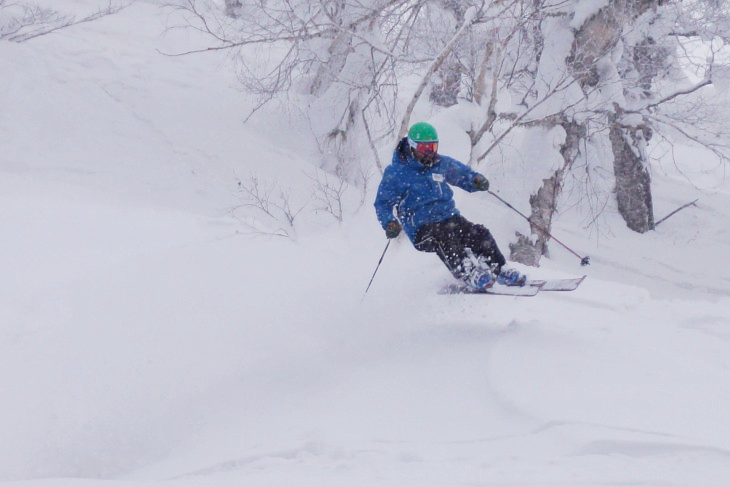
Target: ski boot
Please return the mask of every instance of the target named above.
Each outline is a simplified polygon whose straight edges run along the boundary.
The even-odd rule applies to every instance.
[[[527,279],[526,275],[522,274],[515,269],[507,268],[502,268],[496,279],[496,282],[502,285],[511,286],[517,286],[521,287],[525,285]]]
[[[480,290],[487,289],[492,287],[496,281],[494,275],[488,270],[474,268],[468,277],[466,281],[468,285],[472,288],[476,290]]]
[[[493,286],[496,281],[496,277],[488,263],[482,256],[476,256],[471,250],[467,248],[465,257],[462,264],[461,269],[463,269],[463,280],[469,287],[475,290],[480,290],[487,289]]]

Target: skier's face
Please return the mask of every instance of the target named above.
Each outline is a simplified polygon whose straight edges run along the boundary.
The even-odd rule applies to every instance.
[[[434,164],[437,158],[438,150],[438,142],[418,142],[413,150],[414,157],[423,165],[429,167]]]

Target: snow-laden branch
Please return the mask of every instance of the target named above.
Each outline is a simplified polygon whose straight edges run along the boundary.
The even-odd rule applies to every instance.
[[[577,82],[573,77],[566,76],[560,80],[556,86],[552,89],[542,98],[520,115],[515,118],[510,126],[494,140],[490,146],[477,158],[477,161],[481,161],[485,159],[494,148],[498,146],[507,135],[515,128],[532,122],[525,122],[524,120],[536,109],[555,95],[566,90],[571,86]],[[564,107],[562,114],[564,113],[572,106]],[[550,116],[546,117],[542,117],[549,120]]]

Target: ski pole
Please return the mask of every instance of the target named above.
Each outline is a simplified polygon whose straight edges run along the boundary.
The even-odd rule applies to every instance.
[[[581,260],[581,266],[585,266],[590,264],[590,256],[582,256],[577,253],[552,235],[545,228],[540,225],[533,222],[525,215],[499,196],[490,190],[488,192],[508,207],[520,215],[532,225],[549,237],[566,249]]]
[[[391,241],[391,239],[388,239],[388,241],[382,254],[380,258],[373,274],[367,287],[365,291],[366,295],[368,291],[380,266]]]

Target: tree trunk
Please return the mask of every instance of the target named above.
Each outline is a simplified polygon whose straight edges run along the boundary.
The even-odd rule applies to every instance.
[[[541,256],[548,255],[547,242],[549,238],[542,229],[550,231],[551,221],[557,204],[563,173],[562,169],[557,171],[551,178],[543,180],[543,184],[536,194],[530,197],[531,213],[529,218],[531,230],[535,238],[528,237],[517,232],[517,242],[509,244],[511,260],[528,265],[538,267]]]
[[[444,107],[449,107],[457,104],[461,83],[461,66],[458,62],[452,61],[443,65],[437,72],[431,82],[431,91],[428,99],[435,104]]]
[[[457,104],[459,92],[460,92],[463,67],[452,53],[450,59],[443,63],[434,74],[431,83],[431,92],[428,99],[434,104],[445,107],[449,107]],[[452,13],[456,21],[457,29],[463,24],[465,16],[466,8],[465,2],[458,0],[441,0],[441,6]]]
[[[312,81],[309,90],[312,95],[317,96],[321,96],[332,84],[337,78],[345,66],[348,56],[351,51],[352,43],[352,35],[345,31],[341,31],[332,40],[327,52],[329,57],[324,61],[320,63]]]
[[[550,237],[546,233],[551,231],[552,218],[557,208],[558,199],[561,192],[563,177],[569,171],[579,152],[579,144],[586,134],[585,126],[563,118],[560,122],[566,132],[566,138],[560,150],[564,163],[563,167],[555,172],[551,178],[543,180],[543,184],[536,194],[530,196],[531,214],[529,218],[533,238],[517,233],[518,242],[509,244],[511,260],[532,266],[538,266],[542,255],[549,256],[548,243]]]
[[[652,202],[650,175],[645,166],[642,146],[650,137],[650,131],[646,128],[622,127],[613,116],[611,121],[610,138],[614,155],[614,171],[616,179],[616,193],[619,212],[631,230],[642,233],[654,228],[654,218]]]

